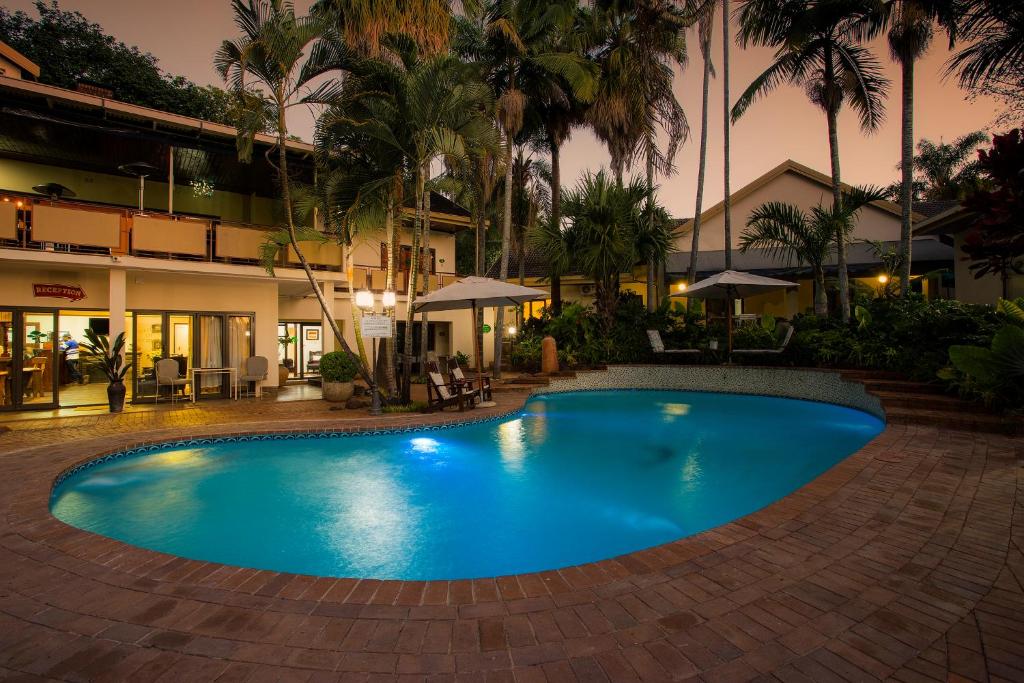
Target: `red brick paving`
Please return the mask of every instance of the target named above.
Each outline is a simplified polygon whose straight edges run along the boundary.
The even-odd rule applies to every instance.
[[[48,515],[48,486],[62,469],[93,454],[144,440],[238,431],[238,423],[228,427],[166,418],[161,431],[123,434],[124,424],[104,431],[100,420],[77,438],[72,424],[34,433],[36,448],[0,434],[0,678],[24,680],[255,681],[622,681],[700,678],[707,681],[1024,680],[1024,489],[1021,439],[906,425],[891,425],[873,442],[803,488],[761,511],[693,537],[611,560],[556,571],[469,581],[407,582],[316,578],[214,565],[146,551],[68,527]],[[286,408],[272,426],[283,431],[353,425],[310,405],[300,416]],[[481,410],[457,416],[391,416],[387,424],[483,416]],[[523,395],[505,395],[495,412],[516,408]]]

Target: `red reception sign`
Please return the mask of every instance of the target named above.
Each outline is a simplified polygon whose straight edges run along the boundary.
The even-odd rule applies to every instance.
[[[64,298],[73,301],[77,301],[86,298],[86,294],[81,286],[74,285],[50,284],[34,284],[34,297],[43,297]]]

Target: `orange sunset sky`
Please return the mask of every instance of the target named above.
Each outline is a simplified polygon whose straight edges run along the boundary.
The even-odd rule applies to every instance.
[[[212,65],[212,55],[222,39],[236,35],[228,0],[61,0],[62,8],[78,10],[122,41],[155,54],[164,70],[185,76],[201,84],[220,83]],[[732,129],[732,187],[734,191],[788,157],[827,173],[829,169],[824,114],[808,102],[801,89],[785,87],[755,104]],[[943,65],[949,54],[941,34],[917,69],[915,138],[949,139],[980,128],[990,132],[998,107],[990,100],[969,101],[952,79],[943,80]],[[879,39],[872,46],[892,82],[885,126],[870,136],[861,133],[854,113],[846,111],[840,117],[840,151],[844,182],[885,185],[896,180],[899,143],[898,69],[890,60],[886,43]],[[691,65],[675,78],[675,91],[689,117],[693,133],[676,158],[677,174],[659,180],[659,200],[676,216],[691,216],[694,204],[700,119],[701,64],[695,39],[691,38]],[[705,192],[705,209],[722,199],[722,93],[720,76],[712,82],[709,134],[708,177]],[[585,169],[596,170],[609,162],[604,148],[586,130],[578,130],[563,151],[562,181],[570,187]],[[762,49],[742,50],[734,45],[731,55],[731,90],[734,99],[769,62],[772,52]],[[297,110],[291,121],[295,133],[310,141],[312,135],[312,115]],[[31,0],[2,0],[5,7],[33,12]],[[720,67],[721,32],[713,38],[714,63]],[[304,11],[310,0],[297,0],[297,10]]]

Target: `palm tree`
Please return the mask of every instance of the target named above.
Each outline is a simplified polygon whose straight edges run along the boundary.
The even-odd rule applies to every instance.
[[[814,310],[816,315],[823,316],[829,314],[825,286],[825,266],[836,250],[835,236],[840,233],[846,235],[851,232],[857,213],[866,205],[885,198],[887,193],[880,188],[867,187],[848,190],[841,197],[840,204],[825,207],[820,204],[807,212],[794,205],[781,202],[768,202],[755,208],[748,219],[747,228],[741,236],[741,253],[752,249],[763,249],[772,257],[791,267],[795,262],[810,265],[814,282]]]
[[[462,51],[479,64],[485,80],[491,87],[496,98],[495,117],[504,139],[505,153],[505,183],[500,270],[500,279],[507,280],[512,218],[512,200],[513,144],[522,128],[526,109],[533,100],[550,98],[552,92],[567,89],[580,101],[589,101],[594,95],[593,67],[579,53],[559,51],[550,45],[550,36],[574,20],[576,2],[567,0],[548,2],[541,0],[488,0],[478,24],[469,19],[460,23],[465,45]],[[504,308],[498,307],[494,332],[494,374],[500,376],[504,319]]]
[[[888,27],[888,41],[892,58],[901,65],[901,188],[900,192],[901,222],[900,254],[902,259],[899,277],[901,298],[905,298],[909,294],[912,252],[913,154],[914,84],[915,62],[925,54],[931,42],[935,21],[945,27],[950,37],[951,46],[955,32],[955,0],[889,0],[883,5],[879,24]]]
[[[652,221],[647,218],[646,202],[649,192],[646,182],[638,178],[625,185],[602,170],[596,174],[587,173],[575,188],[565,195],[564,213],[570,220],[569,232],[565,237],[575,266],[583,274],[594,281],[598,311],[606,326],[610,327],[614,318],[619,289],[620,273],[630,271],[638,261],[652,258],[656,261],[663,261],[669,250],[672,236],[666,214],[660,219]]]
[[[255,134],[270,129],[277,137],[278,171],[286,224],[284,229],[270,235],[261,252],[261,259],[272,275],[274,259],[280,249],[290,245],[294,251],[337,341],[346,352],[353,355],[335,320],[332,302],[328,303],[300,245],[301,241],[325,241],[325,237],[313,226],[297,226],[294,217],[287,153],[288,130],[286,115],[289,107],[325,103],[335,94],[332,82],[310,90],[310,82],[339,66],[342,55],[337,41],[331,39],[330,31],[316,18],[296,16],[291,5],[280,0],[232,0],[235,22],[242,34],[240,38],[224,41],[213,58],[218,72],[244,104],[244,115],[239,118],[237,143],[240,159],[247,161],[251,159]],[[360,375],[369,382],[365,366],[360,362]]]
[[[730,18],[729,0],[723,0],[722,24],[723,38],[722,68],[723,74],[723,175],[724,188],[723,190],[725,266],[726,271],[732,269],[731,193],[730,184],[730,177],[731,169],[730,160],[731,152],[730,147],[731,127],[733,119],[730,115],[730,67],[729,63],[730,45]]]
[[[690,260],[687,277],[687,284],[693,284],[696,279],[697,260],[699,249],[700,230],[707,155],[707,136],[710,80],[713,70],[710,53],[710,46],[715,3],[710,2],[702,13],[698,22],[698,32],[703,65],[702,92],[701,129],[697,184],[691,242]],[[731,263],[731,245],[727,245],[727,251]]]
[[[917,145],[917,154],[912,157],[912,167],[920,177],[919,186],[921,198],[925,200],[946,200],[961,199],[968,193],[977,188],[980,181],[980,165],[974,155],[978,147],[989,142],[989,136],[982,131],[974,131],[954,139],[952,143],[935,143],[927,139],[920,140]]]
[[[419,0],[415,2],[399,2],[395,0],[320,0],[313,5],[311,12],[317,14],[338,27],[346,43],[359,53],[376,57],[387,51],[386,44],[389,35],[403,34],[411,38],[423,54],[430,55],[441,53],[447,46],[451,21],[451,3],[447,0]]]
[[[959,14],[957,23],[958,37],[969,44],[956,53],[948,63],[947,73],[957,73],[960,85],[966,89],[984,88],[989,87],[998,90],[1000,86],[1007,85],[1019,95],[1024,68],[1024,6],[1017,0],[962,0],[958,5]]]
[[[813,103],[820,107],[826,115],[831,163],[833,206],[838,211],[841,204],[841,179],[837,119],[843,104],[848,102],[859,115],[862,130],[870,132],[879,128],[884,116],[884,98],[889,82],[882,74],[880,64],[870,51],[855,42],[856,36],[875,7],[873,0],[822,0],[809,4],[804,0],[746,0],[740,12],[741,26],[740,45],[757,45],[777,48],[774,61],[741,95],[732,110],[732,120],[738,119],[754,101],[786,82],[802,87]],[[839,287],[842,317],[845,322],[850,318],[849,284],[846,261],[845,233],[837,232],[836,237]]]

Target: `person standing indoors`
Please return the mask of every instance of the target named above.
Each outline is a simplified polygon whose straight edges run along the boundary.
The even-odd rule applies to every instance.
[[[79,368],[79,343],[69,334],[64,334],[62,341],[61,348],[64,352],[65,356],[65,360],[71,380],[79,384],[83,384],[83,378]]]

